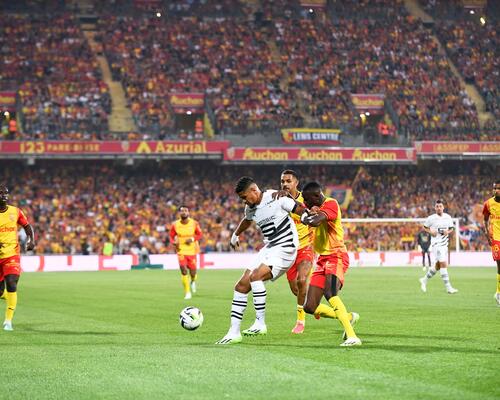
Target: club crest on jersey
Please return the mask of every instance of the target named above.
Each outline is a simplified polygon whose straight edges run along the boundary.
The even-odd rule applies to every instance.
[[[10,221],[14,222],[15,220],[16,222],[16,216],[12,213],[8,215],[10,216],[9,217]]]

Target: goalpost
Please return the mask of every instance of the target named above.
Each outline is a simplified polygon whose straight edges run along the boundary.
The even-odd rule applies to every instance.
[[[372,223],[381,224],[395,224],[414,223],[419,224],[420,229],[427,218],[346,218],[341,220],[344,223],[353,223],[374,224]],[[454,223],[455,231],[454,233],[455,237],[455,246],[456,252],[460,252],[460,240],[459,236],[460,230],[460,222],[459,218],[452,218]]]

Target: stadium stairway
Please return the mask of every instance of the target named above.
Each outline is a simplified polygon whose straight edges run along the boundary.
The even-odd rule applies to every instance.
[[[447,57],[451,69],[454,75],[459,79],[461,86],[465,88],[467,94],[476,106],[478,114],[480,126],[483,127],[486,122],[491,118],[494,118],[492,113],[486,112],[486,107],[485,102],[481,95],[475,86],[470,84],[467,84],[451,59]],[[435,23],[434,19],[423,10],[417,0],[404,0],[405,6],[409,13],[415,17],[421,19],[426,26],[431,26]],[[436,35],[432,35],[433,39],[439,44],[440,51],[446,54],[444,47]]]
[[[101,46],[94,40],[95,31],[90,23],[84,27],[84,34],[89,43],[90,46],[96,57],[102,73],[103,80],[108,86],[110,90],[110,94],[112,101],[112,108],[108,123],[110,132],[121,132],[125,133],[132,132],[137,132],[137,128],[133,119],[131,111],[128,107],[123,87],[121,83],[112,79],[112,75],[106,58],[97,51]]]

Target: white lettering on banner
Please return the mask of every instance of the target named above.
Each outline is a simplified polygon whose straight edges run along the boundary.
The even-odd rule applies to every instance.
[[[108,257],[93,255],[88,256],[76,255],[48,255],[46,256],[21,256],[21,264],[23,272],[34,272],[39,271],[50,272],[75,271],[122,270],[130,270],[134,259],[133,255],[117,255]],[[366,267],[383,266],[387,267],[406,266],[421,266],[421,252],[413,252],[389,252],[349,253],[351,267]],[[255,257],[256,253],[207,253],[198,256],[198,264],[200,269],[237,269],[244,270],[250,261]],[[451,252],[451,266],[460,267],[493,266],[492,256],[490,252]],[[163,254],[159,255],[150,255],[151,264],[162,264],[165,270],[178,270],[178,257],[174,254]]]

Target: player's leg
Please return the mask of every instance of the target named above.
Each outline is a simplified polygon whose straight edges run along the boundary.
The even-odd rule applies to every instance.
[[[192,297],[191,291],[190,288],[190,281],[188,269],[188,265],[187,258],[183,255],[179,255],[178,253],[179,270],[180,268],[181,275],[181,279],[183,287],[184,293],[184,299],[191,299]]]
[[[430,251],[428,250],[426,252],[427,254],[429,269],[431,265],[431,258]]]
[[[329,305],[321,304],[321,300],[324,294],[325,280],[325,271],[324,264],[320,258],[315,270],[312,274],[307,290],[306,299],[304,305],[304,310],[306,313],[314,315],[315,319],[320,319],[320,317],[333,318],[333,319],[337,318],[335,311]]]
[[[196,293],[197,287],[196,289],[197,273],[197,266],[196,255],[188,257],[188,267],[190,274],[191,281],[190,282],[190,288],[192,293]]]
[[[3,278],[0,278],[0,299],[6,300],[5,282]]]
[[[421,287],[421,290],[425,293],[427,290],[427,284],[429,280],[430,279],[436,274],[438,269],[439,269],[439,263],[437,260],[438,258],[438,250],[435,246],[432,249],[432,259],[436,261],[435,266],[430,265],[430,266],[427,272],[423,277],[419,279]]]
[[[232,344],[240,342],[242,341],[241,332],[241,324],[248,300],[248,294],[251,290],[250,279],[250,270],[246,270],[235,285],[231,307],[231,324],[228,333],[223,338],[216,342],[216,344]]]
[[[253,302],[256,314],[255,322],[247,329],[242,332],[244,336],[250,336],[263,335],[267,333],[267,327],[265,321],[266,303],[267,293],[264,282],[273,278],[272,267],[265,264],[261,264],[251,272],[249,277],[253,298]]]
[[[458,290],[452,287],[450,280],[449,274],[448,269],[449,271],[447,260],[448,262],[448,252],[446,248],[444,248],[440,253],[440,258],[438,259],[440,266],[439,271],[445,287],[447,292],[450,294],[453,294],[458,292]]]
[[[308,278],[312,267],[312,261],[308,259],[304,259],[299,262],[297,269],[298,273],[297,280],[297,287],[298,291],[297,296],[297,321],[295,326],[291,332],[297,334],[303,333],[305,326],[305,313],[303,304],[305,303],[308,282]]]
[[[498,260],[496,261],[497,265],[497,287],[495,295],[495,299],[496,299],[498,305],[500,306],[500,260]]]
[[[344,332],[343,336],[346,340],[340,346],[350,346],[361,345],[361,341],[357,336],[354,330],[353,326],[359,317],[356,313],[348,313],[344,304],[339,295],[339,292],[342,286],[342,281],[334,274],[326,274],[325,281],[325,286],[324,293],[325,297],[332,306],[338,319],[344,328]]]
[[[9,331],[13,331],[12,325],[12,321],[17,304],[17,284],[19,279],[19,275],[15,274],[9,274],[4,276],[5,284],[5,288],[7,293],[6,298],[6,306],[5,319],[3,325],[3,329]]]

